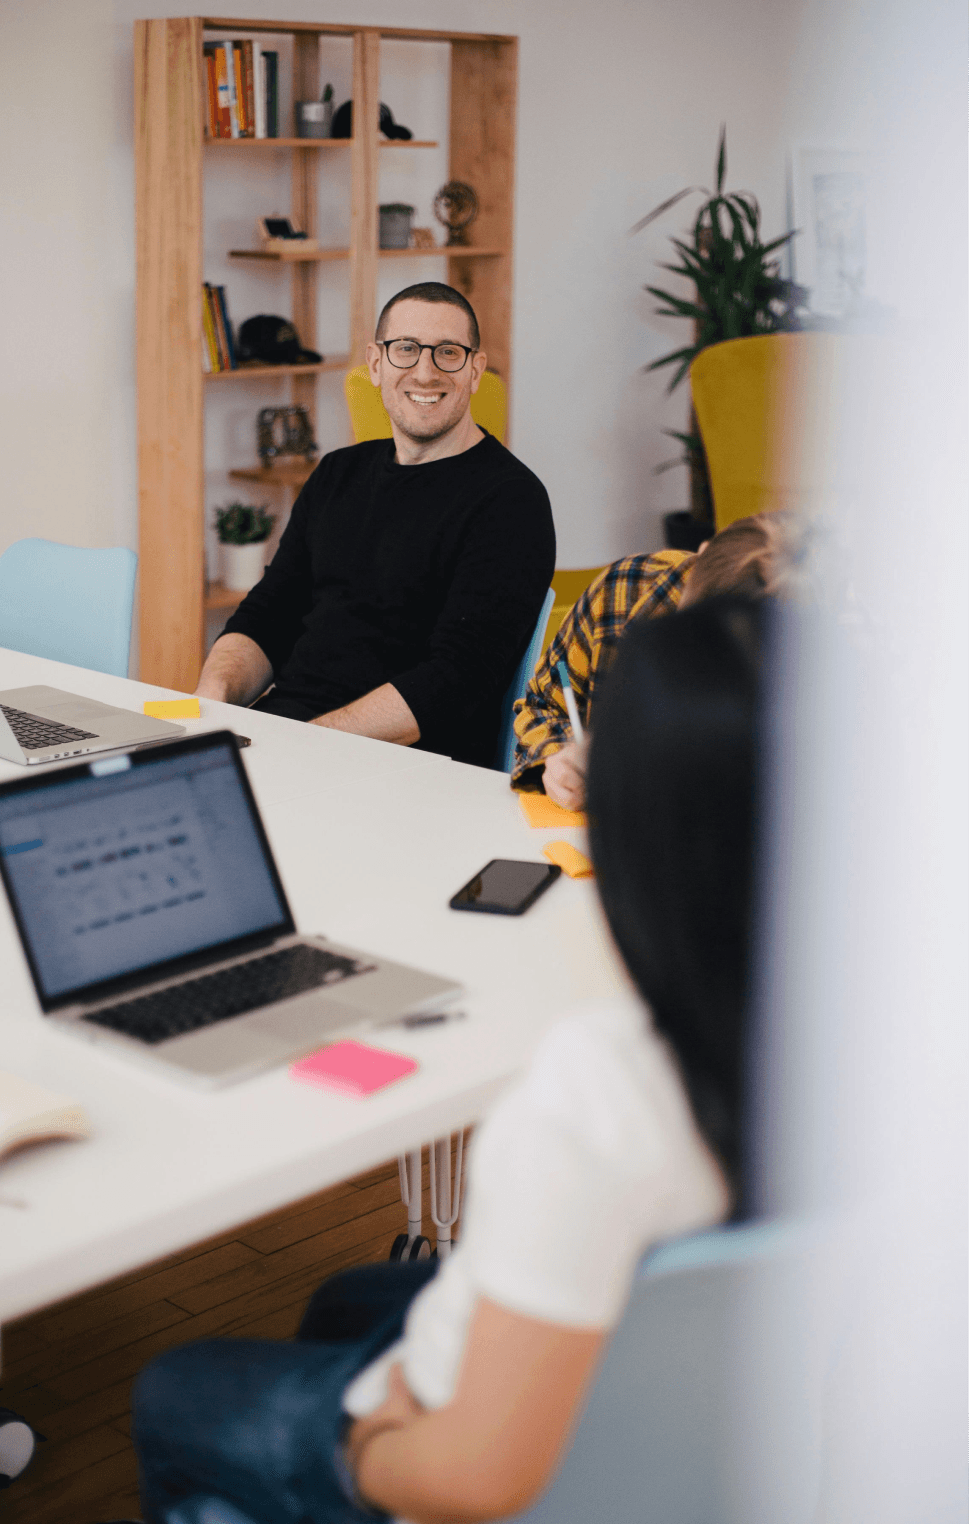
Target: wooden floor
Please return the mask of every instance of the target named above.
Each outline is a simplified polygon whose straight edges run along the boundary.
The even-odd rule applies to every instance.
[[[140,1517],[134,1453],[129,1440],[129,1393],[132,1380],[149,1359],[174,1345],[209,1336],[291,1338],[310,1293],[324,1277],[350,1265],[386,1259],[395,1235],[407,1229],[395,1162],[371,1172],[3,1328],[0,1405],[16,1410],[46,1436],[26,1473],[0,1496],[3,1524],[97,1524],[106,1520]],[[425,1189],[425,1232],[430,1218]]]

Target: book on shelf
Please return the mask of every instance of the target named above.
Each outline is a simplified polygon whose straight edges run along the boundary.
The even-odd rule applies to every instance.
[[[221,285],[214,288],[219,310],[222,331],[224,335],[225,352],[228,363],[226,369],[237,369],[237,362],[233,332],[228,313],[225,287]]]
[[[217,373],[238,368],[233,331],[229,317],[224,286],[214,286],[204,282],[202,294],[203,354],[203,369],[206,374]]]
[[[206,82],[206,133],[211,139],[220,136],[218,109],[218,90],[215,55],[207,46],[204,51],[204,63]]]
[[[278,137],[278,52],[271,50],[263,50],[259,43],[248,40],[225,40],[204,43],[206,106],[206,135],[212,139]]]
[[[0,1071],[0,1155],[5,1155],[29,1144],[59,1137],[84,1138],[90,1136],[90,1124],[82,1107],[68,1098],[14,1075]]]
[[[278,52],[274,50],[264,50],[262,54],[265,76],[266,120],[266,135],[270,138],[279,137],[278,88]]]
[[[250,44],[252,52],[251,62],[252,104],[254,135],[257,139],[267,137],[266,126],[266,102],[264,61],[260,44],[255,42]]]
[[[203,367],[207,373],[218,373],[221,369],[209,286],[207,284],[203,286],[202,299],[203,357]]]
[[[237,136],[242,137],[248,137],[246,121],[245,98],[245,89],[243,65],[243,45],[228,43],[226,47],[231,53],[233,64],[233,104],[236,116]]]

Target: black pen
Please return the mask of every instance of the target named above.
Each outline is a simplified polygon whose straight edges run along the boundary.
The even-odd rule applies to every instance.
[[[454,1010],[438,1012],[417,1012],[379,1024],[383,1027],[388,1027],[400,1025],[406,1028],[418,1028],[446,1023],[451,1020],[463,1019],[467,1013],[462,1010]]]

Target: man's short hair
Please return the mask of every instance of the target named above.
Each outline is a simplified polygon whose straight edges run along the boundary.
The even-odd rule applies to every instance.
[[[468,319],[469,333],[472,349],[480,348],[480,333],[475,313],[467,299],[455,288],[440,282],[423,282],[411,286],[399,292],[384,306],[377,323],[375,337],[378,342],[384,338],[388,318],[393,308],[402,301],[411,300],[432,304],[446,304],[462,310]]]
[[[754,599],[782,596],[793,591],[803,550],[803,531],[796,514],[786,511],[774,511],[755,515],[735,521],[713,536],[690,570],[686,586],[689,604],[714,596],[730,594]]]

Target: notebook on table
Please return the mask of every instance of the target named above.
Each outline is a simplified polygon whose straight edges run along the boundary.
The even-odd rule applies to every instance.
[[[87,754],[175,739],[185,733],[184,727],[44,685],[37,685],[0,692],[0,758],[28,766],[68,759]]]
[[[315,936],[298,934],[233,734],[222,730],[130,754],[103,758],[0,785],[0,870],[42,1010],[63,1031],[157,1064],[183,1079],[208,1086],[224,1085],[311,1051],[332,1034],[447,1002],[461,991],[456,982]]]

